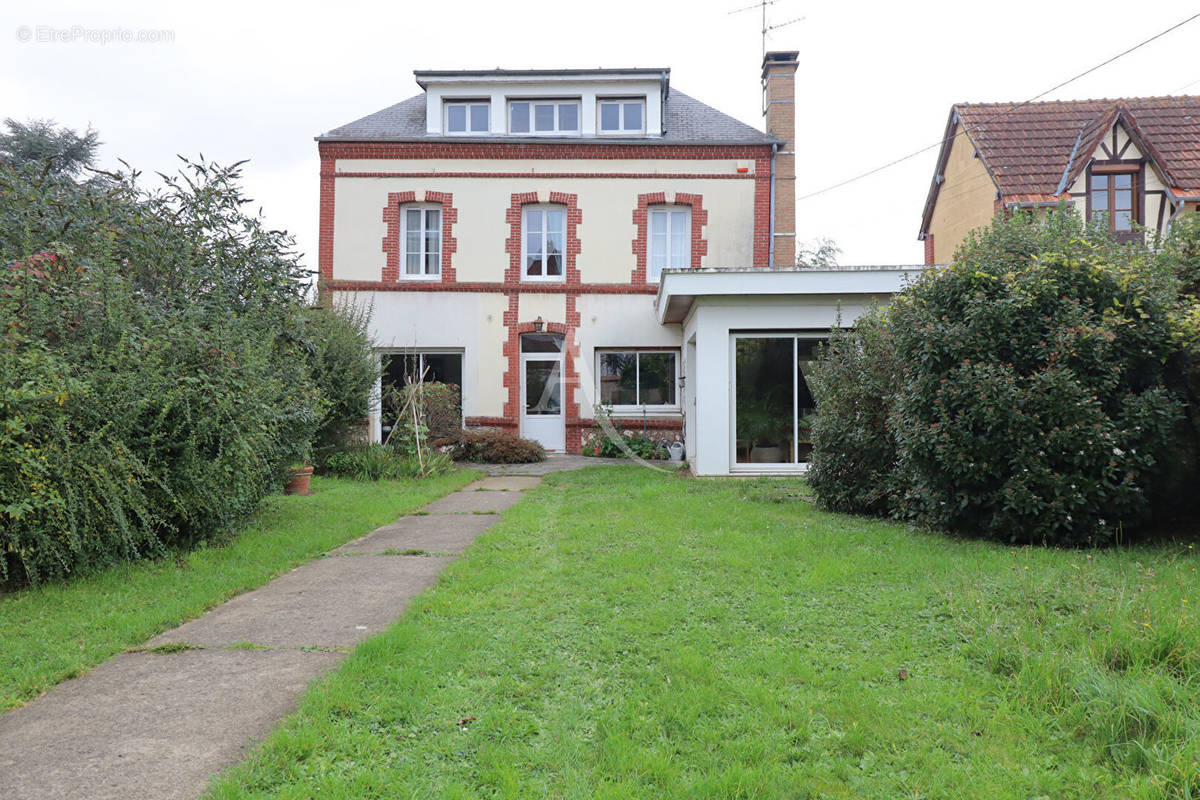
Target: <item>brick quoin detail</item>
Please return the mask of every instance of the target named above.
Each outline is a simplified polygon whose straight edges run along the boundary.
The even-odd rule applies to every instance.
[[[318,269],[318,290],[319,302],[324,303],[331,301],[329,283],[333,277],[334,196],[335,186],[334,171],[335,167],[334,158],[325,156],[322,152],[320,171]]]
[[[634,285],[655,285],[647,281],[649,241],[648,212],[651,205],[667,204],[665,191],[656,193],[639,194],[637,207],[633,211],[632,218],[637,230],[637,235],[632,244],[632,251],[636,258],[636,265],[630,276]],[[702,204],[703,200],[702,195],[682,192],[675,194],[673,205],[686,205],[691,207],[691,245],[690,267],[694,269],[700,269],[702,257],[707,254],[707,241],[704,237],[703,230],[708,220],[708,215]]]
[[[933,234],[926,234],[923,244],[924,244],[924,262],[926,266],[932,266],[935,262],[935,249],[934,245],[935,237]]]
[[[387,226],[381,247],[387,258],[382,273],[382,284],[396,284],[400,282],[401,239],[401,205],[417,202],[417,195],[415,191],[388,193],[387,203],[383,210],[382,217]],[[453,255],[457,249],[457,242],[453,235],[453,228],[457,220],[457,211],[453,204],[453,194],[435,191],[425,191],[423,202],[442,205],[441,219],[442,223],[441,239],[442,249],[440,281],[425,281],[421,283],[432,283],[434,288],[456,283],[456,274],[453,265]]]
[[[771,158],[759,158],[756,163],[756,175],[754,211],[753,267],[770,267],[771,196],[770,187],[770,178]]]

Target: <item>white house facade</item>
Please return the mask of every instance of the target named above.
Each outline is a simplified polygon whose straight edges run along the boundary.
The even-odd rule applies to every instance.
[[[658,429],[687,442],[689,457],[708,475],[738,470],[738,451],[762,469],[787,471],[801,461],[794,433],[787,442],[745,442],[718,455],[702,434],[721,407],[706,400],[708,390],[728,392],[729,370],[708,372],[710,327],[721,301],[707,294],[679,314],[684,279],[747,283],[780,266],[791,297],[809,292],[794,267],[794,52],[767,53],[762,70],[766,134],[672,89],[667,69],[417,71],[422,94],[317,137],[321,161],[320,278],[325,299],[370,305],[371,332],[384,363],[384,382],[398,382],[415,372],[460,386],[465,425],[510,428],[554,451],[577,453],[600,405],[621,425]],[[781,337],[786,330],[828,330],[837,317],[824,306],[820,314],[769,317]],[[869,295],[886,295],[893,275],[863,292],[849,283],[841,318],[847,323]],[[815,273],[807,273],[826,301],[841,291]],[[370,422],[379,438],[390,424],[386,409]],[[751,318],[771,306],[746,297]],[[688,346],[707,357],[688,360]]]

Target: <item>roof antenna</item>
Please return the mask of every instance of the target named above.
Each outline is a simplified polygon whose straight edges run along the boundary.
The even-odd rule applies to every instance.
[[[773,25],[769,25],[767,19],[767,6],[774,5],[782,0],[760,0],[760,2],[727,12],[731,15],[755,9],[761,9],[762,29],[761,28],[762,41],[762,55],[765,59],[766,49],[766,42],[768,34],[772,31],[783,28],[804,20],[806,17],[802,16]]]

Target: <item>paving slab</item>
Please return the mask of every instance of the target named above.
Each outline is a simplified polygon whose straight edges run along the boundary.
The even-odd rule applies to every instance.
[[[140,653],[121,655],[101,665],[83,678],[67,681],[31,703],[0,716],[0,797],[8,800],[128,800],[132,798],[174,799],[196,797],[204,791],[212,774],[244,757],[254,742],[263,739],[293,707],[296,698],[312,680],[336,664],[343,654],[330,652],[194,650],[167,655]]]
[[[403,517],[395,523],[381,528],[334,551],[335,554],[381,554],[391,551],[402,553],[407,550],[422,550],[428,553],[444,553],[461,554],[482,533],[498,520],[495,514],[432,514],[432,515]]]
[[[153,638],[147,646],[178,642],[217,647],[244,642],[273,647],[348,647],[365,638],[382,632],[407,606],[411,598],[432,586],[449,559],[436,557],[362,557],[324,557],[292,570],[263,587],[238,596],[198,618]]]
[[[473,513],[484,512],[502,512],[521,500],[523,496],[520,492],[506,491],[476,491],[476,483],[461,490],[450,494],[426,506],[424,510],[431,514]]]
[[[529,476],[497,476],[489,477],[470,485],[469,489],[474,489],[494,491],[522,491],[536,487],[541,481],[541,477]]]

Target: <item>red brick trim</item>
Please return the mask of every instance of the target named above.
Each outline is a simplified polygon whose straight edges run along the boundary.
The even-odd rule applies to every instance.
[[[466,427],[511,427],[515,428],[519,427],[519,420],[504,418],[506,417],[492,417],[480,416],[478,417],[467,417],[464,422]]]
[[[319,296],[322,302],[328,299],[328,282],[332,280],[333,274],[334,205],[335,199],[334,172],[335,166],[333,157],[322,154],[320,172],[318,270],[319,274],[318,283]]]
[[[515,173],[509,172],[370,172],[341,171],[333,173],[335,178],[394,178],[417,179],[462,178],[487,178],[526,179],[532,177],[552,179],[656,179],[753,180],[757,176],[747,173],[613,173],[541,172],[534,173],[526,172]]]
[[[935,248],[934,243],[935,239],[935,235],[926,233],[923,241],[924,247],[924,262],[926,266],[931,266],[935,264]]]
[[[522,290],[542,284],[560,287],[558,293],[562,292],[562,286],[580,286],[581,282],[576,260],[582,246],[576,229],[582,221],[582,213],[578,206],[578,195],[552,191],[548,195],[546,203],[566,206],[566,235],[564,261],[564,282],[538,281],[523,281],[522,247],[523,235],[523,205],[540,203],[539,192],[511,193],[509,207],[506,211],[506,219],[511,233],[505,243],[505,251],[509,256],[509,265],[504,274],[504,284]]]
[[[657,295],[657,285],[601,284],[579,284],[571,286],[555,282],[528,283],[492,282],[459,282],[452,284],[444,284],[432,281],[403,281],[392,284],[379,281],[335,280],[328,283],[330,290],[345,291],[480,292],[485,293],[506,293],[516,291],[525,293],[562,294],[569,296],[589,295],[632,294]]]
[[[494,142],[478,143],[456,142],[318,142],[321,157],[337,159],[576,159],[601,160],[628,159],[676,160],[756,160],[758,169],[765,162],[769,173],[772,145],[640,145],[546,140],[534,143]]]
[[[638,232],[632,243],[632,251],[636,258],[636,265],[631,274],[631,280],[634,285],[658,285],[647,280],[649,243],[648,214],[650,205],[667,204],[665,192],[638,194],[638,202],[632,213],[632,218]],[[675,193],[673,205],[686,205],[691,207],[691,244],[690,266],[694,269],[701,268],[701,258],[707,254],[707,241],[704,237],[703,230],[708,220],[708,213],[703,207],[703,195],[679,192]]]
[[[684,421],[681,417],[677,419],[660,419],[649,418],[643,421],[640,417],[635,419],[612,418],[611,421],[614,427],[624,430],[637,430],[644,426],[648,429],[673,430],[682,430]],[[580,418],[568,421],[568,425],[582,428],[593,427],[596,423],[594,419],[586,418]]]
[[[509,306],[502,321],[509,333],[501,351],[507,360],[507,368],[503,377],[503,386],[508,390],[508,397],[503,410],[503,419],[519,428],[520,410],[520,334],[535,332],[535,323],[531,321],[521,322],[517,320],[519,305],[519,295],[516,291],[509,293]],[[575,296],[568,296],[566,300],[565,323],[545,322],[543,331],[562,334],[564,339],[563,372],[563,412],[567,420],[579,419],[579,406],[577,394],[579,379],[576,369],[576,360],[579,355],[579,347],[575,340],[575,331],[580,324],[580,315],[575,308]],[[568,425],[566,433],[565,448],[568,453],[579,453],[581,438],[577,429],[574,433]]]
[[[388,193],[382,215],[383,220],[386,224],[386,232],[381,245],[386,258],[382,274],[382,284],[399,284],[401,242],[401,226],[400,211],[402,205],[417,202],[417,193],[413,191]],[[456,283],[456,274],[453,264],[453,255],[457,249],[457,242],[453,235],[453,228],[457,220],[457,211],[453,204],[453,194],[439,191],[424,191],[423,202],[442,205],[442,255],[440,280],[413,282],[436,288]]]
[[[754,213],[754,230],[753,261],[754,267],[770,267],[770,238],[772,209],[770,188],[771,180],[771,160],[769,156],[765,158],[759,158],[756,162]]]

